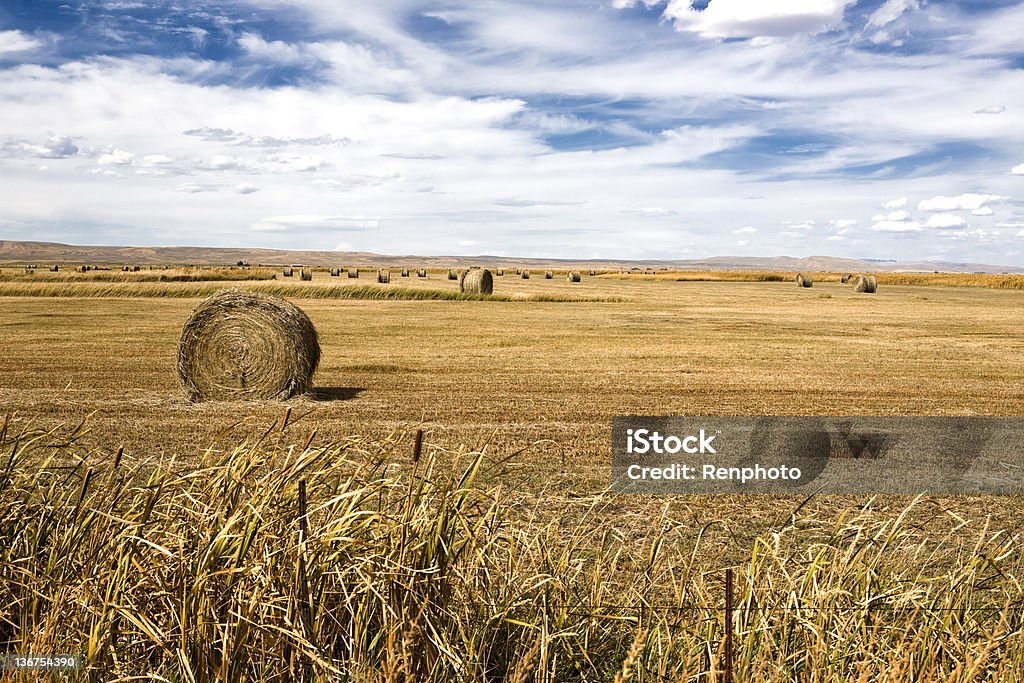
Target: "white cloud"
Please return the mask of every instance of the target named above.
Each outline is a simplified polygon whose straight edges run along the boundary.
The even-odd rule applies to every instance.
[[[977,216],[990,216],[994,214],[992,207],[984,206],[977,209],[972,210],[970,214]]]
[[[145,155],[142,159],[143,163],[153,165],[160,165],[173,163],[173,158],[162,154],[152,154],[150,155]]]
[[[891,23],[900,17],[905,11],[916,10],[920,8],[920,0],[886,0],[886,2],[872,13],[867,22],[867,27],[882,27]]]
[[[271,61],[281,64],[295,64],[309,60],[307,53],[298,46],[280,41],[267,41],[257,34],[251,33],[243,33],[238,39],[238,44],[246,53],[255,58]]]
[[[968,193],[957,196],[935,196],[930,199],[919,201],[918,210],[936,212],[940,211],[973,210],[979,209],[988,204],[1006,202],[1010,197],[991,194],[981,194]]]
[[[736,243],[737,246],[742,247],[746,246],[749,244],[749,240],[738,240]]]
[[[251,194],[259,191],[259,188],[254,185],[246,183],[242,183],[235,186],[235,192],[239,194]]]
[[[13,54],[27,52],[34,50],[42,46],[42,43],[38,40],[29,36],[18,30],[8,30],[4,31],[0,31],[0,56],[7,54]]]
[[[1006,107],[1002,105],[990,105],[981,108],[974,111],[974,113],[979,114],[985,114],[996,115],[1005,112]]]
[[[945,213],[938,213],[929,217],[924,227],[933,228],[940,228],[944,229],[953,228],[961,228],[967,226],[966,220],[955,214]]]
[[[114,147],[110,147],[98,158],[97,163],[102,166],[112,165],[115,166],[130,165],[135,157],[132,153]]]
[[[884,220],[875,222],[872,226],[872,229],[879,232],[891,232],[895,233],[910,232],[916,232],[922,229],[921,225],[915,221],[897,221]]]
[[[738,235],[749,234],[753,234],[758,232],[757,228],[751,226],[747,226],[732,231],[733,233]]]
[[[10,140],[2,145],[0,149],[4,155],[19,157],[30,157],[52,159],[58,159],[76,156],[81,151],[70,136],[51,134],[43,144],[36,144],[26,140]]]
[[[819,33],[839,24],[847,7],[854,4],[858,0],[789,0],[785,2],[766,2],[762,0],[713,0],[703,11],[692,8],[691,0],[669,0],[664,13],[665,17],[673,20],[677,30],[695,32],[706,38],[749,38],[761,36],[784,36]]]
[[[899,198],[884,202],[881,206],[886,209],[899,209],[903,208],[907,205],[908,201],[908,197],[904,196]]]
[[[881,214],[873,216],[871,220],[875,222],[879,222],[888,221],[892,222],[907,221],[910,219],[910,214],[904,210],[898,210],[900,211],[895,211],[888,214]]]
[[[1024,163],[1016,166],[1011,169],[1011,173],[1015,175],[1024,175]]]
[[[838,219],[830,221],[830,224],[843,231],[857,224],[859,222],[854,219]]]

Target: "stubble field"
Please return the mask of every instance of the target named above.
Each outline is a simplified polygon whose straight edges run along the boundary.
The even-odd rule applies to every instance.
[[[313,394],[284,403],[186,402],[175,377],[176,344],[183,323],[200,299],[158,295],[177,287],[229,288],[234,282],[52,282],[12,276],[0,284],[0,403],[14,430],[40,430],[60,439],[86,421],[74,440],[76,455],[98,471],[128,462],[142,471],[209,465],[209,460],[273,431],[276,449],[322,449],[359,470],[344,451],[354,434],[400,483],[413,474],[412,434],[423,428],[429,460],[444,474],[478,457],[473,486],[502,513],[499,527],[545,543],[507,556],[525,567],[518,578],[601,585],[613,603],[641,611],[657,603],[637,583],[706,605],[708,618],[721,621],[719,575],[726,565],[740,570],[742,600],[795,606],[806,596],[822,612],[848,598],[862,607],[881,596],[908,609],[919,624],[893,620],[884,627],[897,635],[875,652],[862,617],[798,617],[776,651],[764,644],[781,622],[745,617],[738,629],[742,661],[737,680],[842,680],[906,666],[904,680],[1012,680],[1001,662],[1020,663],[1021,579],[1019,500],[1002,497],[947,498],[855,497],[802,500],[784,496],[636,497],[609,495],[610,420],[617,415],[1017,415],[1024,406],[1024,290],[883,284],[876,295],[857,294],[847,285],[817,278],[813,288],[799,288],[790,281],[676,281],[667,276],[605,274],[574,284],[533,271],[526,281],[507,269],[494,288],[510,301],[304,298],[300,289],[356,285],[318,270],[310,283],[288,280],[290,299],[304,309],[319,330],[322,358]],[[325,655],[324,635],[307,633],[287,645],[292,675],[359,678],[352,661],[406,661],[405,680],[464,676],[514,680],[516,662],[531,662],[522,680],[610,680],[631,657],[636,680],[720,680],[722,629],[697,620],[677,651],[663,644],[678,626],[628,613],[596,639],[593,611],[583,622],[562,623],[563,635],[551,636],[547,607],[503,620],[523,633],[487,632],[488,642],[511,639],[508,651],[461,670],[469,655],[450,656],[437,637],[407,632],[409,617],[377,625],[427,653],[402,659],[395,644],[335,644],[344,655]],[[153,667],[193,666],[229,678],[224,660],[165,648]],[[928,599],[966,587],[971,591],[955,624],[940,610],[927,617]],[[434,270],[428,279],[392,277],[391,287],[455,292],[458,285]],[[37,638],[13,606],[5,616],[10,637],[28,646]],[[621,575],[602,564],[610,533],[621,554]],[[822,630],[847,633],[849,654],[835,653]],[[114,645],[95,644],[96,671],[110,666]],[[845,579],[858,572],[859,553],[870,553],[867,585]],[[595,608],[577,586],[561,596],[579,607]],[[130,647],[160,652],[159,638],[142,635]],[[539,562],[546,551],[565,559],[564,567]],[[279,280],[240,283],[255,289],[282,286]],[[88,297],[90,286],[124,289]],[[982,618],[970,611],[983,603],[995,616]],[[948,650],[920,659],[948,638]],[[265,670],[247,663],[243,680]],[[817,564],[825,547],[836,553]]]

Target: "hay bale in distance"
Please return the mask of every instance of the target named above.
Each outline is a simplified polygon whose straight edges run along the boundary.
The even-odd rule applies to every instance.
[[[798,273],[796,277],[796,282],[800,287],[809,288],[813,286],[813,281],[811,277]]]
[[[349,268],[347,271],[347,278],[359,278],[359,272],[358,268]]]
[[[377,282],[381,284],[386,284],[390,282],[390,270],[378,269],[377,274]]]
[[[849,281],[853,276],[852,274],[846,273],[848,274],[843,274],[840,279],[841,284],[845,284],[849,282]]]
[[[313,276],[312,268],[302,268],[300,271],[300,281],[311,281]]]
[[[417,270],[417,277],[424,278],[428,277],[427,276],[427,271],[425,268],[421,268]]]
[[[405,268],[404,267],[401,271],[401,277],[406,278],[404,277],[409,277],[409,269]]]
[[[591,269],[593,270],[589,270],[589,276],[596,276],[596,270],[595,270]]]
[[[529,279],[530,275],[529,270],[523,269],[521,272],[521,279]]]
[[[545,279],[553,279],[553,275],[554,275],[553,271],[546,271],[545,274]]]
[[[459,275],[456,270],[452,269],[449,269],[448,272],[447,279],[450,280],[457,280],[459,279]]]
[[[180,382],[191,400],[284,399],[306,392],[312,387],[312,378],[321,357],[316,329],[303,311],[284,299],[252,291],[230,289],[219,292],[200,303],[184,325],[178,347],[177,373]]]
[[[330,272],[330,276],[333,277],[339,277],[340,275],[340,269],[338,268],[332,268]]]
[[[292,268],[287,268],[283,269],[282,274],[285,277],[292,277],[294,273]]]
[[[578,272],[570,271],[567,275],[567,281],[571,283],[576,283],[581,282],[581,276]]]
[[[877,289],[877,280],[875,276],[865,275],[858,274],[854,284],[854,291],[860,293],[876,293]]]
[[[59,272],[59,265],[54,264],[56,265],[51,266],[50,271],[51,272]]]
[[[468,294],[483,294],[488,295],[493,293],[493,278],[491,272],[487,269],[474,269],[464,272],[460,280],[460,292]]]
[[[504,270],[502,269],[496,269],[495,276],[500,277],[502,277],[504,274]]]

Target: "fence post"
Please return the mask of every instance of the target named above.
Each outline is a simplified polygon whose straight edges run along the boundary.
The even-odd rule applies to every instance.
[[[732,568],[727,568],[725,579],[725,628],[724,683],[733,683],[732,663],[733,659],[732,647],[733,623],[733,572]]]

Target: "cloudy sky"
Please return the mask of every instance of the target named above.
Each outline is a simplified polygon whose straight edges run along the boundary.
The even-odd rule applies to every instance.
[[[336,0],[100,1],[2,0],[0,15],[0,237],[91,244],[247,246],[409,253],[631,258],[684,258],[717,255],[832,255],[856,257],[949,259],[1024,265],[1024,3],[1001,0],[520,0],[393,0],[340,2]]]

